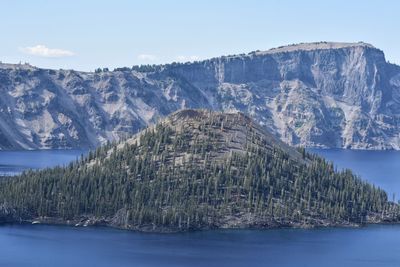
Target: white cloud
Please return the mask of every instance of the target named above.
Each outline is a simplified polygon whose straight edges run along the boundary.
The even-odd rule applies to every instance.
[[[153,61],[157,60],[157,56],[150,54],[140,54],[139,56],[138,54],[138,59],[146,61]]]
[[[56,58],[63,57],[67,57],[75,55],[75,53],[71,51],[62,49],[54,48],[49,48],[44,45],[35,45],[37,46],[26,47],[20,48],[21,51],[27,54],[43,57]]]
[[[175,59],[178,61],[183,62],[192,61],[196,61],[200,60],[200,57],[195,55],[191,55],[193,56],[179,56]]]

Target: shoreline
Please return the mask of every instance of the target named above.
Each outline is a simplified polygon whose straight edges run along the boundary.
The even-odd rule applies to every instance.
[[[78,221],[64,221],[53,219],[42,220],[32,220],[10,221],[0,222],[0,227],[7,225],[30,226],[38,225],[43,226],[58,226],[76,228],[101,228],[114,229],[124,231],[142,233],[165,234],[192,233],[197,232],[219,230],[253,230],[257,231],[287,229],[310,230],[335,229],[359,229],[372,226],[395,226],[400,225],[400,222],[391,221],[371,222],[363,224],[349,223],[331,223],[315,225],[305,224],[293,224],[291,225],[287,224],[263,226],[256,226],[246,225],[235,227],[210,227],[186,229],[178,229],[148,225],[136,226],[132,226],[130,225],[126,227],[104,223],[97,222],[93,223],[75,223]]]
[[[400,223],[391,222],[371,223],[366,224],[362,225],[355,225],[351,226],[347,225],[314,226],[315,227],[296,227],[282,226],[274,227],[258,228],[254,227],[222,228],[212,228],[196,229],[181,231],[146,231],[137,229],[129,228],[124,228],[106,225],[97,225],[81,226],[77,226],[70,224],[64,224],[48,223],[42,222],[34,224],[27,222],[5,222],[0,224],[0,228],[11,226],[23,227],[28,226],[32,227],[37,226],[42,227],[40,226],[58,227],[74,229],[92,229],[109,230],[113,230],[143,234],[159,234],[163,235],[186,234],[202,232],[215,231],[264,231],[287,230],[309,230],[313,232],[323,230],[336,230],[340,229],[357,230],[378,226],[386,227],[400,227]]]

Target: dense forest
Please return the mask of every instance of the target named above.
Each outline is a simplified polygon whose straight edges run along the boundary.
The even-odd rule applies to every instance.
[[[335,172],[334,165],[314,155],[306,153],[304,149],[295,150],[284,145],[242,114],[226,114],[200,110],[184,110],[173,114],[163,121],[122,142],[103,146],[67,166],[37,171],[28,171],[19,176],[6,178],[0,185],[0,205],[11,214],[14,220],[28,221],[57,219],[65,223],[78,223],[85,219],[94,224],[104,224],[128,229],[149,230],[183,230],[225,227],[256,227],[350,225],[393,220],[398,220],[398,205],[389,202],[386,192],[363,181],[348,170]]]

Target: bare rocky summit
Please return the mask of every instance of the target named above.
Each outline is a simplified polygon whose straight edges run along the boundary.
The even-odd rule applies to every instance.
[[[261,55],[266,54],[267,54],[287,52],[302,51],[321,50],[331,49],[335,49],[352,48],[359,47],[376,48],[372,45],[367,43],[361,42],[355,43],[333,42],[316,42],[314,43],[303,43],[283,46],[275,48],[265,51],[260,51],[255,54]]]
[[[191,63],[122,68],[111,71],[82,72],[70,70],[46,70],[27,65],[0,64],[0,149],[28,149],[94,147],[109,140],[116,140],[136,132],[175,111],[184,108],[205,108],[220,111],[240,111],[249,115],[283,141],[289,144],[310,147],[370,149],[400,149],[400,67],[387,62],[383,52],[369,44],[321,42],[286,46],[266,51],[257,51],[246,54],[222,57]]]

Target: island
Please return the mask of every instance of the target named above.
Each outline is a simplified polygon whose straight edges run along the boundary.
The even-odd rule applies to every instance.
[[[171,232],[223,228],[254,228],[356,226],[370,223],[399,222],[399,205],[390,201],[384,191],[364,181],[349,170],[337,171],[333,164],[300,148],[294,148],[285,144],[246,115],[237,112],[225,113],[206,110],[185,109],[175,112],[158,123],[143,130],[131,137],[115,143],[108,143],[91,152],[86,156],[66,166],[26,172],[18,176],[7,177],[0,182],[0,223],[44,223],[80,226],[100,225],[140,231]]]

